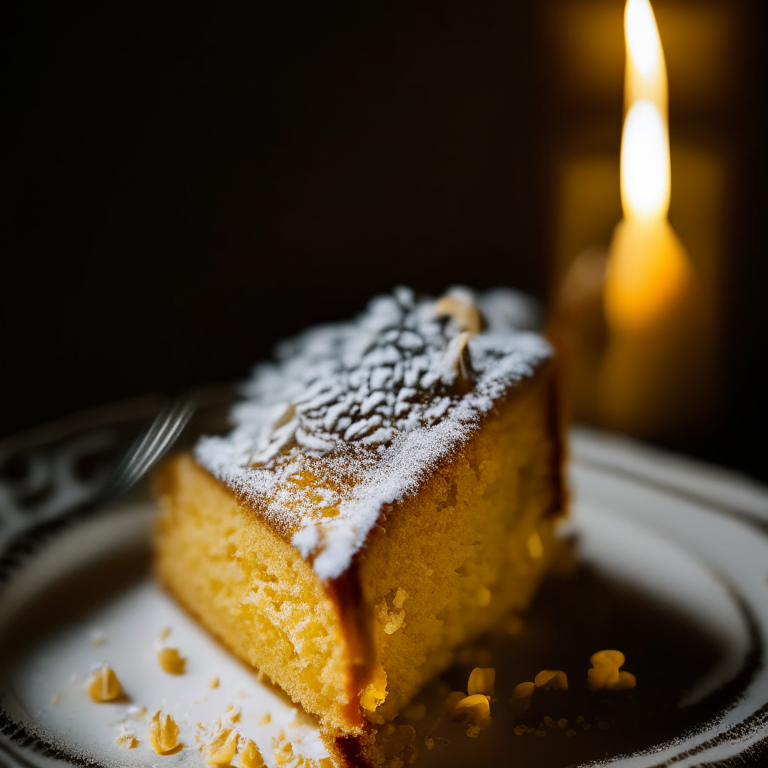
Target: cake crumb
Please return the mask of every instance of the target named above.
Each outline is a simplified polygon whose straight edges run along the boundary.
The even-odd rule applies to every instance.
[[[260,723],[262,725],[267,725],[271,723],[271,713],[267,713],[261,718]]]
[[[400,587],[398,587],[395,595],[392,602],[394,607],[399,609],[403,607],[403,604],[408,595],[406,591]]]
[[[613,650],[605,650],[594,653],[590,658],[590,663],[594,666],[611,666],[622,667],[626,661],[625,656],[621,651]]]
[[[485,724],[491,720],[489,698],[481,694],[474,694],[465,697],[456,704],[453,711],[454,719],[466,720],[473,724]]]
[[[543,688],[549,690],[568,690],[567,674],[561,670],[542,670],[535,677],[534,681],[536,688]]]
[[[219,678],[216,676],[214,676],[209,679],[208,684],[208,688],[211,689],[215,689],[219,687]]]
[[[566,731],[566,736],[569,737],[576,735],[576,731],[572,729]]]
[[[239,752],[238,752],[240,768],[262,768],[265,764],[263,757],[256,744],[251,740],[246,738],[242,738]]]
[[[473,724],[468,726],[466,734],[469,738],[476,738],[479,734],[481,730],[481,725]]]
[[[160,633],[159,637],[161,642],[165,640],[170,635],[171,631],[170,627],[165,627]]]
[[[374,712],[383,703],[386,698],[387,692],[387,679],[386,674],[380,664],[377,667],[372,680],[366,687],[360,697],[360,706],[369,712]]]
[[[104,663],[92,672],[86,684],[85,690],[93,701],[98,702],[104,702],[113,701],[119,697],[122,693],[122,686],[115,673],[108,664]]]
[[[139,741],[133,732],[128,730],[123,727],[116,738],[116,743],[124,749],[133,749],[137,747],[139,743]]]
[[[560,718],[557,722],[558,727],[561,729],[566,729],[569,723],[568,719],[564,718]]]
[[[516,686],[513,692],[513,698],[520,699],[531,698],[534,692],[536,685],[532,682],[523,682]]]
[[[431,737],[427,737],[425,740],[425,745],[427,749],[428,750],[432,750],[434,747],[434,743],[435,745],[434,739]]]
[[[539,729],[537,730],[535,730],[535,735],[538,737],[545,737],[546,735],[546,731]]]
[[[205,744],[206,762],[212,766],[229,766],[238,750],[239,736],[238,732],[232,728],[219,728]]]
[[[162,715],[161,711],[157,711],[150,722],[149,729],[149,741],[151,746],[156,753],[160,755],[167,755],[184,746],[178,742],[178,736],[180,731],[179,727],[171,715],[168,714]]]
[[[241,713],[241,708],[238,706],[230,704],[227,709],[221,717],[224,718],[235,724],[240,719]]]
[[[183,674],[185,670],[186,659],[180,655],[178,649],[174,648],[162,648],[158,654],[158,662],[163,670],[168,674],[179,675]]]
[[[273,746],[272,751],[277,766],[280,767],[293,763],[295,759],[292,742],[287,739],[284,731],[281,731],[277,739],[273,741]]]
[[[468,695],[481,694],[492,697],[494,690],[496,672],[494,668],[486,668],[476,667],[470,674],[468,682]]]
[[[590,661],[593,666],[588,670],[587,677],[588,686],[592,691],[601,690],[627,690],[636,687],[636,677],[631,673],[619,669],[625,662],[625,655],[619,650],[603,650],[595,653],[590,657]]]
[[[556,728],[556,724],[555,722],[551,716],[545,716],[544,719],[544,724],[548,727],[552,729]]]

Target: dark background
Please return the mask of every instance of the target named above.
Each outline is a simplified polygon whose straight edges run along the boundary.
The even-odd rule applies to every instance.
[[[348,317],[361,309],[372,295],[402,283],[433,294],[456,282],[480,288],[509,283],[546,301],[550,284],[553,147],[568,128],[569,110],[559,101],[559,76],[548,55],[547,10],[555,2],[498,3],[165,3],[5,2],[2,12],[3,86],[3,225],[0,350],[0,437],[99,404],[153,392],[173,393],[189,386],[238,379],[282,337],[314,322]],[[768,351],[766,314],[765,181],[756,161],[765,131],[765,80],[759,69],[764,15],[757,2],[738,2],[741,67],[725,139],[739,148],[729,225],[731,247],[725,298],[726,376],[724,396],[706,439],[676,447],[768,480],[763,359]],[[621,134],[621,90],[614,98],[616,152]]]

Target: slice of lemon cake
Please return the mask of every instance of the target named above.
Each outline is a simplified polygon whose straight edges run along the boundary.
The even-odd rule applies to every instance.
[[[233,431],[225,437],[203,437],[192,454],[176,456],[161,472],[157,486],[162,505],[155,532],[157,573],[173,594],[233,651],[259,669],[318,719],[326,741],[339,765],[380,765],[387,756],[375,739],[378,728],[393,718],[425,682],[449,665],[454,648],[480,634],[509,612],[526,608],[555,551],[553,525],[564,509],[563,455],[555,361],[551,347],[541,336],[516,328],[517,295],[501,290],[478,295],[456,288],[439,300],[417,299],[410,290],[400,289],[372,301],[365,313],[351,322],[315,328],[279,347],[277,362],[258,365],[244,389],[245,399],[232,409]]]

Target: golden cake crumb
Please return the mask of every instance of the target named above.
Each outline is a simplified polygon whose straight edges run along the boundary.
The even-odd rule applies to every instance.
[[[94,702],[106,702],[115,700],[122,694],[122,686],[115,673],[108,664],[104,664],[92,672],[86,684],[86,691]]]
[[[387,693],[387,681],[386,674],[379,664],[375,672],[373,679],[368,685],[361,696],[359,702],[361,707],[369,712],[373,712],[385,701]],[[383,630],[387,632],[386,625]]]
[[[478,724],[491,719],[488,697],[481,694],[473,694],[463,698],[456,704],[453,712],[456,719],[466,720],[472,723]]]
[[[567,718],[560,718],[557,722],[557,724],[560,729],[566,729],[569,723]]]
[[[281,732],[280,736],[273,745],[273,756],[275,757],[276,765],[280,767],[283,766],[290,765],[295,759],[292,742],[286,740],[285,733]]]
[[[576,735],[576,731],[572,729],[566,731],[566,736],[569,737]]]
[[[535,735],[538,737],[542,737],[546,736],[546,731],[539,729],[537,730],[535,730]]]
[[[626,690],[636,688],[636,678],[634,674],[622,670],[619,674],[619,680],[615,690]]]
[[[162,648],[158,654],[158,661],[162,669],[169,674],[179,675],[184,673],[185,667],[186,659],[179,654],[178,649],[174,648]]]
[[[249,739],[243,738],[241,741],[241,746],[238,754],[239,758],[240,768],[262,768],[265,764],[263,757],[255,743]]]
[[[588,679],[588,687],[592,690],[609,690],[614,688],[619,682],[619,668],[611,665],[603,665],[590,668],[587,673]]]
[[[495,668],[484,668],[476,667],[470,674],[468,682],[468,695],[481,694],[488,696],[492,696],[494,691],[495,677]]]
[[[208,688],[211,689],[215,689],[219,687],[219,678],[216,676],[214,676],[209,679],[208,684]]]
[[[589,658],[593,666],[588,671],[588,687],[592,690],[627,690],[636,687],[636,677],[631,673],[619,669],[625,662],[625,657],[622,652],[615,650],[598,651]]]
[[[168,714],[162,715],[161,711],[157,711],[150,722],[149,729],[149,741],[151,746],[156,753],[161,755],[165,755],[182,746],[178,741],[178,737],[180,730],[172,716]]]
[[[548,727],[553,729],[557,726],[554,720],[551,716],[545,716],[544,719],[544,724]]]
[[[535,677],[534,681],[536,688],[544,688],[548,690],[568,690],[567,674],[561,670],[542,670]]]
[[[594,666],[603,666],[603,665],[619,667],[623,666],[625,662],[625,656],[621,651],[613,650],[605,650],[594,653],[590,658],[590,663]]]
[[[480,725],[476,724],[472,724],[467,727],[466,735],[470,738],[476,738],[481,731]]]
[[[233,723],[235,723],[239,721],[241,713],[241,707],[234,705],[229,705],[225,712],[223,713],[222,717],[228,720]]]
[[[434,739],[431,737],[427,737],[425,740],[425,745],[427,749],[428,750],[432,750],[434,747],[434,743],[435,745]]]
[[[160,636],[160,640],[163,641],[170,635],[171,631],[171,629],[166,627],[161,631]]]
[[[271,723],[271,713],[267,713],[261,718],[260,723],[262,725],[267,725]]]
[[[234,728],[219,728],[206,744],[206,760],[208,765],[217,766],[228,766],[231,762],[237,752],[239,739],[239,734]]]
[[[123,729],[118,735],[115,742],[124,749],[133,749],[138,746],[139,742],[134,733]]]
[[[523,682],[516,686],[513,692],[513,697],[519,699],[529,698],[533,695],[536,685],[532,682]]]

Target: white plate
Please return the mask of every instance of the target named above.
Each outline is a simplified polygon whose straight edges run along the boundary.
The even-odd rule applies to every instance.
[[[768,635],[768,492],[747,480],[623,441],[581,430],[574,433],[572,475],[575,504],[567,529],[576,534],[584,573],[571,584],[550,586],[533,612],[526,633],[520,636],[498,633],[466,651],[461,662],[422,695],[426,702],[446,689],[460,687],[467,671],[485,655],[496,668],[499,681],[491,728],[474,741],[447,724],[450,746],[425,750],[420,765],[518,764],[563,767],[586,760],[632,766],[724,764],[755,765],[768,758],[768,672],[765,668],[765,639]],[[97,458],[113,456],[155,405],[146,403],[104,411],[0,446],[5,475],[0,482],[0,763],[18,768],[87,764],[110,766],[205,765],[197,749],[198,723],[209,725],[231,705],[239,708],[238,730],[258,743],[270,767],[276,765],[273,747],[284,734],[298,756],[325,756],[313,722],[205,633],[151,580],[147,538],[153,506],[144,491],[110,511],[87,507],[106,475]],[[543,712],[571,718],[568,729],[544,729],[548,738],[513,734],[515,724],[505,706],[513,686],[544,666],[566,669],[572,682],[569,693],[540,700]],[[583,683],[589,653],[620,642],[639,681],[635,692],[590,698]],[[180,725],[184,749],[172,756],[158,756],[147,746],[147,717],[131,714],[141,708],[170,712]],[[82,690],[91,666],[105,662],[114,667],[125,687],[126,701],[94,705]],[[163,674],[155,660],[162,631],[170,628],[165,644],[178,648],[188,661],[184,676]],[[141,743],[133,750],[120,749],[115,738],[123,727],[133,730]],[[585,722],[576,726],[576,710],[585,712]],[[213,676],[220,680],[217,689],[207,687]]]

